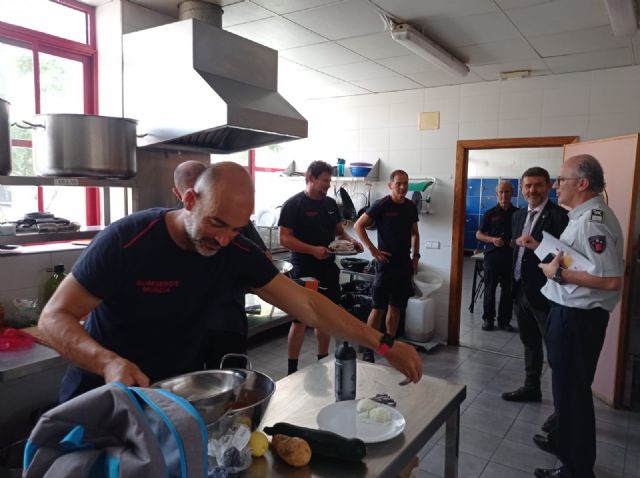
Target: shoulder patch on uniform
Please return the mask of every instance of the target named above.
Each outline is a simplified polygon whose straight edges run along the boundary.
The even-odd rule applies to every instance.
[[[600,254],[605,251],[606,247],[606,236],[602,235],[596,235],[588,238],[589,243],[591,248],[595,253]]]
[[[590,221],[592,222],[596,222],[603,223],[604,211],[600,209],[593,209],[591,210]]]

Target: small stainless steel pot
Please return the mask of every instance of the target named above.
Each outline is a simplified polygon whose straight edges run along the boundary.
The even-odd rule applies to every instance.
[[[10,132],[10,128],[9,109],[10,103],[0,98],[0,175],[9,175],[11,172],[11,155]]]
[[[76,114],[44,114],[38,116],[39,124],[22,121],[35,130],[34,144],[35,167],[38,174],[45,176],[78,176],[128,179],[137,173],[136,148],[136,135],[137,121],[126,118]]]

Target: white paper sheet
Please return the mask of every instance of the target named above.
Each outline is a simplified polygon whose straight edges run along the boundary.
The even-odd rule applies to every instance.
[[[592,265],[586,257],[577,251],[545,231],[543,231],[543,240],[535,250],[535,254],[541,261],[549,254],[556,255],[561,251],[564,253],[563,262],[564,267],[571,270],[582,271],[587,271]],[[578,286],[574,284],[565,284],[563,287],[570,293],[574,291]]]

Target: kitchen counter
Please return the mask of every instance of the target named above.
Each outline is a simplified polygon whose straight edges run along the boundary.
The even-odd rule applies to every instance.
[[[46,346],[37,343],[32,347],[26,350],[7,352],[0,352],[0,395],[2,399],[2,407],[0,407],[0,448],[28,436],[42,410],[46,409],[56,404],[59,384],[66,368],[66,362],[58,353]]]
[[[55,367],[64,365],[65,361],[59,354],[49,347],[36,343],[33,347],[24,350],[7,352],[0,352],[0,382],[4,382],[16,379]]]
[[[395,478],[407,466],[442,425],[446,423],[444,478],[457,478],[457,470],[459,446],[459,422],[460,406],[466,396],[466,387],[424,375],[420,383],[400,386],[399,382],[404,378],[401,373],[387,366],[358,361],[357,370],[357,398],[371,397],[378,393],[387,393],[397,401],[397,410],[406,418],[406,426],[401,434],[389,440],[367,445],[367,456],[363,461],[354,463],[315,457],[306,467],[294,468],[286,465],[269,450],[263,458],[255,458],[250,468],[243,473],[242,477],[258,478],[266,476],[318,478],[322,477],[347,478],[369,477],[374,478]],[[286,422],[311,428],[318,428],[316,417],[321,409],[335,402],[334,393],[334,359],[328,357],[276,382],[276,389],[262,422],[261,426],[271,426],[277,422]]]

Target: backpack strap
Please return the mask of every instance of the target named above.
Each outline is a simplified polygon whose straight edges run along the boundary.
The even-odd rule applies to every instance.
[[[131,387],[130,389],[143,404],[143,412],[150,427],[154,432],[164,456],[170,478],[206,477],[208,464],[206,427],[201,417],[189,402],[168,391],[146,388]]]

